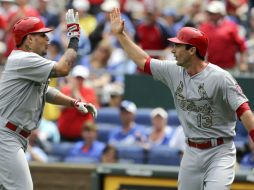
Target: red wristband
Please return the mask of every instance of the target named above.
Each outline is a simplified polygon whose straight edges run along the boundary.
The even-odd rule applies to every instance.
[[[249,135],[254,143],[254,129],[252,129],[249,133]]]

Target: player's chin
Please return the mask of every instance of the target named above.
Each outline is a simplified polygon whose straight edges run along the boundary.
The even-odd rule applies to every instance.
[[[47,51],[43,51],[41,54],[41,56],[46,56],[47,55]]]

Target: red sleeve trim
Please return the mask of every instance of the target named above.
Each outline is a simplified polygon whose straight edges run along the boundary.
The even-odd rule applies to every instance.
[[[254,129],[252,129],[249,133],[250,138],[251,137],[253,143],[254,141]]]
[[[238,117],[240,120],[240,118],[245,111],[250,110],[251,110],[249,106],[248,102],[245,102],[239,106],[236,111]]]
[[[148,57],[145,63],[144,70],[144,72],[150,75],[152,75],[150,65],[151,61],[151,57]]]

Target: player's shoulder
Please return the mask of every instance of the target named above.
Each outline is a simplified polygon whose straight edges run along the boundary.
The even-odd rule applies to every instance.
[[[214,64],[210,63],[208,65],[208,71],[213,77],[215,81],[216,79],[221,82],[226,81],[235,81],[234,77],[226,70],[225,70],[218,66]]]
[[[23,60],[31,59],[42,58],[42,57],[35,53],[31,52],[27,52],[20,50],[13,50],[10,55],[9,58],[11,60],[13,60],[18,59],[22,61]]]
[[[231,74],[229,72],[214,64],[210,63],[208,65],[208,71],[212,73],[212,74],[224,76],[228,76]]]

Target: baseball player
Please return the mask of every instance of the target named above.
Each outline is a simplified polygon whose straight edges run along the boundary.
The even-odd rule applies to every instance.
[[[251,110],[248,104],[248,100],[235,80],[228,72],[211,63],[204,61],[208,45],[208,40],[207,35],[196,29],[191,27],[184,27],[178,32],[176,37],[168,39],[175,44],[172,51],[177,61],[172,61],[152,59],[139,47],[133,43],[124,31],[124,22],[121,18],[119,9],[114,9],[110,14],[111,19],[112,31],[129,56],[138,66],[141,69],[169,87],[173,95],[176,110],[185,134],[187,146],[181,162],[178,180],[178,190],[229,190],[234,178],[234,167],[236,160],[236,151],[233,139],[235,132],[236,118],[240,119],[249,133],[250,137],[254,140],[254,118]]]
[[[68,47],[60,61],[56,62],[42,58],[46,53],[49,41],[46,33],[52,31],[50,28],[46,28],[41,20],[35,17],[28,17],[20,20],[13,26],[13,31],[17,48],[9,55],[0,83],[0,189],[17,190],[32,190],[33,186],[29,168],[24,151],[27,149],[28,143],[27,139],[32,131],[37,128],[42,115],[43,108],[46,101],[50,103],[72,107],[76,108],[85,114],[91,112],[95,118],[97,113],[94,106],[88,103],[84,103],[64,95],[57,90],[48,86],[49,78],[64,76],[68,75],[77,56],[77,52],[80,32],[78,14],[74,14],[74,10],[68,10],[66,14],[66,18],[68,33],[70,40]]]

